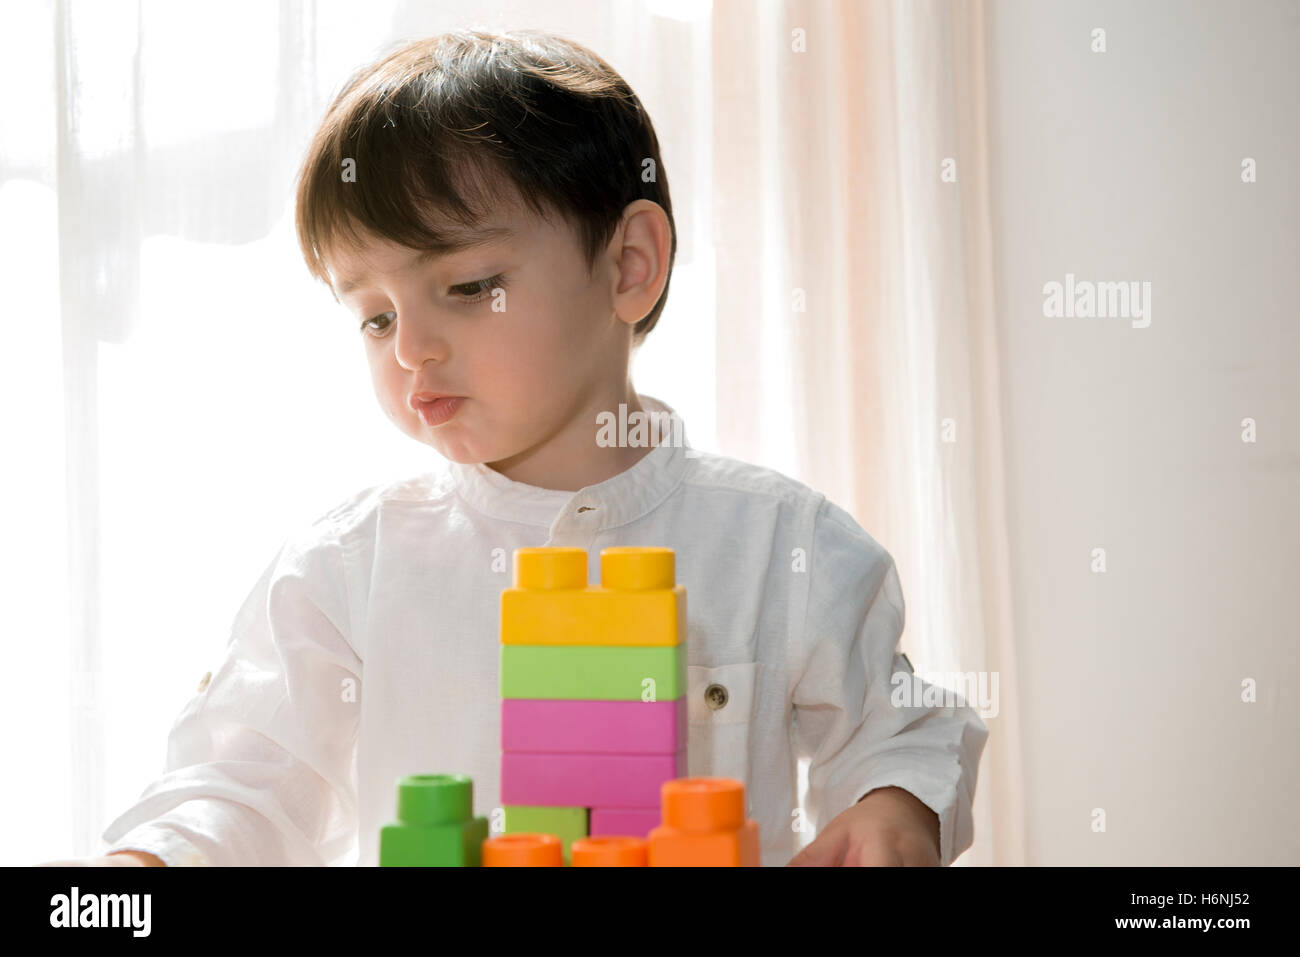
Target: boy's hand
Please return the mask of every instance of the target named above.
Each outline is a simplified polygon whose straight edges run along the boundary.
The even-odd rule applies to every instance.
[[[53,867],[111,867],[166,866],[159,858],[146,852],[131,850],[124,850],[101,856],[45,862],[34,866]]]
[[[898,787],[886,787],[871,791],[853,807],[834,818],[814,841],[791,859],[788,866],[936,866],[940,865],[939,822],[937,815],[912,794]]]

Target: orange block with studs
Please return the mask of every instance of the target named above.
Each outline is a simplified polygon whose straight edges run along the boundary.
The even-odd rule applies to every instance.
[[[661,791],[662,825],[653,829],[647,839],[648,866],[760,866],[760,837],[756,820],[745,819],[745,793],[742,781],[724,778],[681,778],[664,782]]]
[[[597,836],[578,839],[571,843],[571,866],[614,867],[647,867],[647,839],[630,836]]]
[[[482,845],[482,867],[512,867],[563,866],[563,847],[558,837],[548,834],[523,832],[512,834],[506,834],[486,839]]]

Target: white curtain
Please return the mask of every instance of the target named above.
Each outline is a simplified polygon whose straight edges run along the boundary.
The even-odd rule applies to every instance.
[[[0,798],[13,830],[4,864],[98,854],[103,826],[159,772],[169,723],[224,654],[227,624],[252,581],[287,533],[362,486],[438,466],[435,452],[397,434],[374,403],[355,329],[327,292],[307,278],[292,229],[293,174],[314,123],[349,72],[396,41],[457,27],[553,29],[595,49],[628,79],[656,121],[672,190],[680,246],[668,307],[634,365],[638,389],[667,399],[688,418],[693,443],[777,468],[813,484],[852,511],[898,558],[908,599],[907,646],[917,668],[1001,669],[1001,708],[980,777],[974,862],[1018,862],[1019,808],[998,450],[997,387],[987,275],[978,5],[563,0],[504,2],[200,2],[48,0],[7,7],[0,59],[0,267],[10,332],[0,356],[0,432],[8,453],[0,487],[7,513],[1,589],[12,681],[0,711],[16,781]],[[957,157],[958,183],[940,186],[933,171],[938,153]],[[935,445],[937,420],[956,418],[957,442]],[[792,28],[806,29],[807,53],[788,52]],[[806,312],[787,309],[794,287],[806,290]]]
[[[985,673],[990,706],[981,712],[990,731],[976,790],[974,844],[960,864],[1024,864],[1023,804],[1006,530],[998,368],[993,312],[987,164],[983,3],[936,0],[797,2],[758,5],[728,0],[713,13],[717,280],[719,436],[724,449],[778,468],[827,493],[891,552],[898,565],[907,607],[903,646],[917,671],[956,691],[966,686],[946,676]]]

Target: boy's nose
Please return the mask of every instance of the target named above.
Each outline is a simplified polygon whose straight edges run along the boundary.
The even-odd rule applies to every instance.
[[[418,371],[429,361],[444,362],[448,353],[448,344],[437,323],[431,316],[414,313],[399,314],[396,331],[395,357],[399,364],[412,371]]]

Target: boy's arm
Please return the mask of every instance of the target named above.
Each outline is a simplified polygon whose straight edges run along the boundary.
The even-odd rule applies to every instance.
[[[807,813],[820,830],[875,789],[898,787],[912,795],[938,816],[940,865],[948,865],[973,842],[972,805],[979,759],[989,732],[971,707],[924,707],[920,700],[896,702],[890,698],[902,683],[890,683],[894,674],[907,675],[906,692],[913,692],[912,667],[897,650],[904,623],[903,597],[893,559],[842,508],[823,500],[814,528],[806,622],[792,690],[796,745],[800,754],[809,757]]]
[[[355,843],[357,824],[355,752],[359,719],[361,662],[345,635],[351,632],[342,549],[332,542],[301,547],[287,543],[257,582],[234,620],[226,658],[205,688],[187,704],[169,733],[164,774],[147,787],[137,802],[111,823],[102,836],[108,853],[130,849],[153,855],[167,865],[326,865],[345,855]]]

